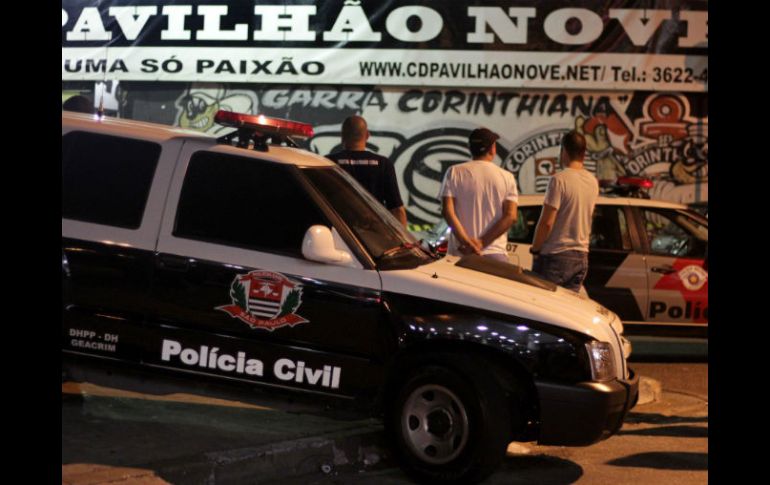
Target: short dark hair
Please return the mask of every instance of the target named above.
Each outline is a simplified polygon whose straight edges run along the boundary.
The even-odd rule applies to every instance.
[[[585,155],[586,145],[585,137],[581,134],[574,130],[572,130],[564,135],[561,142],[561,146],[566,152],[570,160],[580,160],[582,161]]]
[[[360,116],[354,115],[345,119],[342,125],[342,130],[341,137],[344,144],[353,143],[366,139],[368,129],[367,124],[364,118]]]
[[[498,134],[486,128],[479,128],[474,130],[473,130],[469,136],[469,148],[473,158],[485,155],[489,152],[500,137]]]

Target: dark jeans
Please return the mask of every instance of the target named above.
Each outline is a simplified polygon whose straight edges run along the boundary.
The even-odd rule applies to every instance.
[[[545,255],[540,255],[535,258],[533,264],[533,271],[543,278],[565,288],[578,292],[586,276],[588,267],[588,253],[579,251],[566,251],[558,253]]]

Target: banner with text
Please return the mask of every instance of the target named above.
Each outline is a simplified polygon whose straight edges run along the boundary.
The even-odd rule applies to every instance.
[[[76,0],[62,0],[62,81],[145,81],[465,87],[630,90],[703,92],[708,91],[708,2],[692,0],[610,2],[587,0],[565,3],[552,0],[529,1],[427,0],[250,1],[238,0],[108,0],[95,3]]]

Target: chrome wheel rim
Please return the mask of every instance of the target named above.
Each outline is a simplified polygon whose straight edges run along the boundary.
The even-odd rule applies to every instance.
[[[403,407],[401,423],[402,433],[409,448],[418,457],[425,462],[438,465],[447,463],[456,458],[464,449],[468,439],[469,423],[464,405],[454,393],[445,387],[437,385],[425,385],[416,389],[410,394]]]

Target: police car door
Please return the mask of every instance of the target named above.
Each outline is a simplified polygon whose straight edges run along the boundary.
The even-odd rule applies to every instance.
[[[641,243],[635,232],[630,231],[629,221],[633,221],[633,215],[627,204],[597,204],[594,210],[589,247],[589,268],[584,285],[590,297],[616,313],[625,322],[638,322],[643,320],[648,297],[646,268]]]
[[[379,276],[375,270],[325,265],[302,259],[301,245],[305,231],[314,224],[330,225],[330,221],[297,176],[298,167],[243,156],[244,149],[222,146],[199,152],[194,146],[184,149],[173,181],[159,239],[153,293],[156,313],[150,317],[158,326],[158,332],[147,345],[146,360],[154,365],[271,385],[332,394],[349,394],[376,386],[371,367],[382,316]]]
[[[705,220],[698,219],[680,210],[672,209],[651,209],[638,207],[648,253],[647,262],[649,293],[649,302],[646,319],[650,322],[664,322],[668,324],[689,325],[708,325],[708,274],[703,265],[708,237],[708,228]]]

